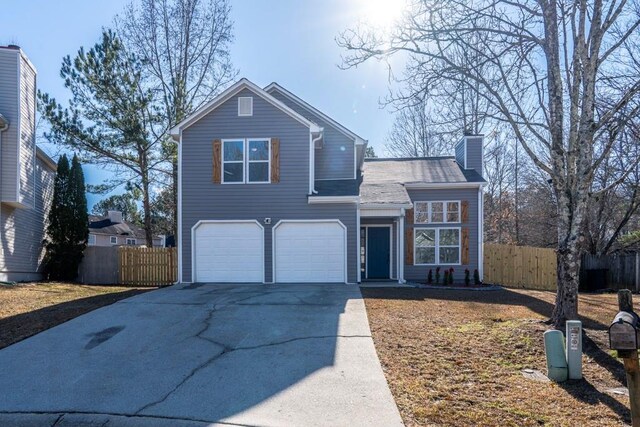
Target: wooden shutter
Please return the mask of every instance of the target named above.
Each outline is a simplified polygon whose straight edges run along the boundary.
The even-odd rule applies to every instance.
[[[469,265],[469,227],[463,227],[461,231],[461,265]]]
[[[414,257],[413,250],[414,246],[413,237],[413,227],[410,226],[414,224],[414,209],[412,208],[405,211],[405,265],[413,265]]]
[[[414,222],[414,210],[412,207],[411,209],[407,209],[405,212],[405,224],[413,224]]]
[[[413,238],[413,227],[405,228],[405,265],[414,265],[414,254],[413,249],[414,245]]]
[[[271,138],[271,175],[270,179],[271,183],[278,183],[280,175],[280,157],[279,150],[280,142],[279,138]]]
[[[469,205],[468,201],[465,200],[461,202],[461,222],[464,223],[468,222],[469,210]]]
[[[212,170],[212,179],[213,183],[218,184],[222,183],[221,182],[222,158],[222,143],[220,139],[215,139],[213,142]]]

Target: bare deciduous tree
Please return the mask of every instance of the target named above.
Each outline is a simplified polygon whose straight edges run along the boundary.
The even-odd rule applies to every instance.
[[[123,15],[116,18],[116,25],[129,50],[143,60],[146,72],[146,82],[150,84],[161,100],[160,106],[167,121],[166,128],[172,127],[220,92],[237,74],[231,62],[229,49],[233,38],[233,24],[230,18],[230,8],[228,0],[134,0],[125,9]],[[177,152],[175,143],[167,136],[164,140],[165,149],[173,159],[173,185],[174,205],[177,206]],[[177,210],[174,214],[174,228],[177,223]]]
[[[390,155],[398,157],[421,157],[438,156],[450,152],[455,142],[438,133],[436,125],[433,121],[434,114],[428,106],[426,99],[415,97],[413,103],[408,103],[397,111],[393,125],[388,137],[386,149]]]
[[[499,0],[451,1],[422,0],[413,3],[403,22],[389,36],[358,30],[347,30],[337,42],[349,51],[344,58],[344,66],[355,66],[372,58],[380,58],[400,52],[408,53],[411,75],[402,82],[416,94],[444,80],[467,82],[489,105],[489,118],[508,124],[520,145],[538,168],[550,177],[558,213],[557,224],[558,290],[551,322],[560,328],[567,319],[576,319],[578,315],[578,290],[582,234],[595,172],[610,155],[618,134],[640,108],[640,64],[637,54],[639,45],[640,5],[634,0]],[[465,63],[455,60],[461,51],[472,53],[474,62]],[[632,163],[612,185],[620,183],[636,167]],[[600,99],[608,99],[606,108],[596,109]],[[596,141],[604,141],[596,153]]]

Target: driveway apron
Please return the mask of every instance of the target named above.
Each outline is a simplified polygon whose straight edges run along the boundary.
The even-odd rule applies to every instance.
[[[0,425],[38,425],[179,426],[183,425],[306,426],[394,426],[403,425],[376,354],[362,297],[357,286],[328,284],[300,285],[239,285],[193,284],[175,286],[139,295],[91,312],[0,351]]]

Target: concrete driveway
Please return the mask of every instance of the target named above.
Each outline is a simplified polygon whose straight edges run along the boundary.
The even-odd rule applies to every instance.
[[[138,426],[225,425],[262,426],[305,425],[394,426],[403,424],[385,379],[375,351],[361,294],[355,285],[213,285],[205,284],[172,287],[136,296],[86,314],[0,351],[0,425],[75,426],[79,425]]]

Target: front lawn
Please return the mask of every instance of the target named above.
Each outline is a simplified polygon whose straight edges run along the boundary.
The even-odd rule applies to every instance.
[[[630,422],[627,396],[617,394],[611,390],[623,386],[625,375],[621,363],[608,348],[607,328],[617,311],[617,295],[580,295],[580,309],[585,330],[583,366],[584,380],[559,385],[525,378],[522,374],[523,369],[535,369],[547,374],[542,335],[548,327],[542,321],[550,317],[555,296],[552,292],[509,290],[476,292],[421,289],[364,288],[363,292],[375,344],[389,384],[406,425],[494,426],[616,426]],[[636,307],[640,300],[636,295]]]
[[[150,290],[149,288],[127,288],[119,286],[99,286],[62,283],[33,283],[8,287],[0,285],[0,349],[40,332],[100,307],[111,304],[119,300]]]

